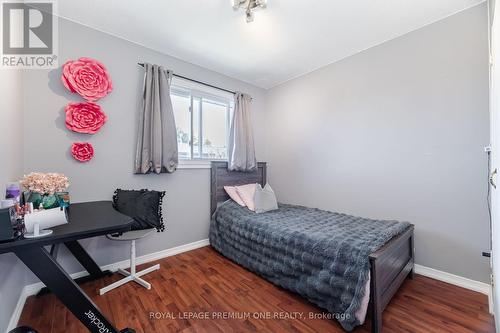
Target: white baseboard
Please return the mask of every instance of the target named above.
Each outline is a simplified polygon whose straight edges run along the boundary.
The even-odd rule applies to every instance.
[[[473,280],[431,268],[415,264],[415,273],[421,275],[441,281],[455,285],[464,288],[471,290],[487,295],[489,295],[491,291],[491,287],[489,284]]]
[[[493,314],[493,306],[492,287],[490,284],[473,280],[431,268],[415,264],[415,273],[418,274],[454,285],[484,294],[488,296],[489,310],[490,314]]]
[[[15,308],[13,313],[12,314],[7,328],[6,333],[13,329],[17,326],[17,322],[18,323],[27,298],[30,296],[28,292],[27,286],[25,286],[22,290]]]
[[[491,287],[489,284],[473,280],[452,274],[427,267],[415,264],[415,273],[431,278],[448,283],[471,290],[487,295],[491,305],[492,294]],[[202,240],[168,249],[153,253],[137,257],[137,263],[138,265],[158,260],[203,247],[210,244],[208,239]],[[14,312],[9,323],[7,331],[16,327],[23,309],[25,302],[28,297],[37,294],[45,285],[41,282],[29,285],[23,288]],[[106,270],[115,271],[119,268],[128,268],[130,265],[130,259],[102,266],[101,269]],[[88,275],[87,271],[81,271],[69,275],[74,279]]]
[[[136,263],[138,265],[172,256],[206,246],[210,244],[208,239],[202,240],[168,249],[138,257]],[[33,284],[27,285],[23,288],[15,309],[8,324],[7,332],[15,328],[19,320],[27,298],[30,296],[35,295],[45,286],[41,281]],[[101,267],[102,270],[116,271],[119,267],[123,269],[130,267],[130,259],[102,266]],[[74,279],[88,275],[87,271],[80,271],[69,275]]]

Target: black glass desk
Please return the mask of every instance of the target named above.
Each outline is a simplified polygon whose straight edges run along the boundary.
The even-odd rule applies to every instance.
[[[12,242],[0,244],[0,254],[9,252],[13,252],[64,304],[91,332],[102,333],[131,333],[135,331],[129,328],[119,331],[109,322],[92,301],[81,289],[73,279],[63,269],[51,254],[46,250],[45,246],[63,243],[88,272],[90,278],[101,278],[105,274],[78,242],[78,240],[102,235],[130,231],[133,219],[120,213],[113,208],[111,200],[72,204],[68,210],[68,224],[52,228],[53,233],[48,236],[35,239],[20,239]]]

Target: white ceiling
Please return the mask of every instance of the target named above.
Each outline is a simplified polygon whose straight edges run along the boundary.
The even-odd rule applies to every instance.
[[[485,0],[268,0],[268,8],[255,13],[255,22],[246,24],[243,11],[234,12],[229,0],[65,0],[58,2],[60,16],[79,22],[184,60],[247,82],[263,88],[269,88],[296,77],[441,19]]]

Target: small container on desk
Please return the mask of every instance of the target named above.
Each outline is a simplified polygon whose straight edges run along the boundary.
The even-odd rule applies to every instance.
[[[44,210],[36,210],[29,214],[25,214],[24,219],[24,223],[26,232],[24,234],[24,238],[35,238],[42,237],[50,235],[53,231],[47,229],[49,228],[68,223],[66,209],[62,207],[50,209]]]

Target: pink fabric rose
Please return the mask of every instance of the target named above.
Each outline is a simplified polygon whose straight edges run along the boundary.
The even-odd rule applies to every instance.
[[[112,91],[112,82],[106,69],[101,63],[94,59],[82,57],[77,60],[71,60],[66,62],[63,66],[62,82],[68,90],[74,93],[76,92],[86,100],[94,102],[105,96]]]
[[[70,103],[65,107],[66,117],[66,125],[68,129],[78,133],[95,134],[104,124],[107,120],[107,117],[99,105],[91,102],[85,103]]]
[[[89,143],[87,142],[81,143],[77,142],[72,144],[71,149],[72,156],[78,161],[81,162],[87,162],[91,160],[93,158],[94,152],[93,146]]]

